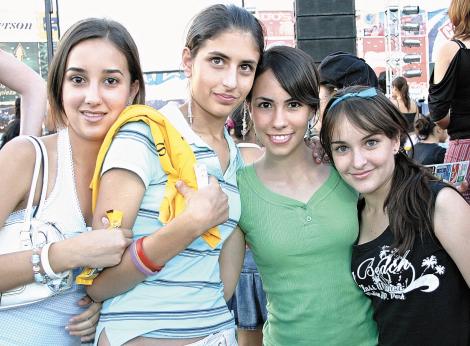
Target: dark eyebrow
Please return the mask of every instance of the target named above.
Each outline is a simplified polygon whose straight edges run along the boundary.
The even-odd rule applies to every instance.
[[[373,133],[371,134],[370,134],[362,138],[362,141],[369,139],[369,138],[379,134],[381,133]],[[343,141],[332,141],[329,143],[334,144],[344,144],[347,142]]]
[[[377,132],[376,133],[372,133],[364,137],[363,136],[363,140],[369,139],[369,138],[380,134],[382,133]]]
[[[260,101],[273,102],[273,100],[269,98],[261,96],[259,97],[258,97],[254,100]]]
[[[208,53],[211,55],[218,56],[224,59],[229,60],[230,60],[230,57],[223,53],[218,51],[212,51]],[[257,65],[257,61],[253,60],[244,60],[243,59],[242,64],[246,64]]]
[[[330,144],[343,144],[347,142],[341,141],[331,141]]]
[[[124,76],[124,74],[120,71],[122,70],[116,69],[105,69],[104,68],[103,73],[107,74],[111,74],[116,73],[120,74]],[[70,67],[68,68],[67,68],[66,72],[71,71],[73,72],[86,73],[86,70],[81,68],[74,67]]]
[[[70,67],[66,69],[66,72],[70,71],[84,73],[85,71],[84,69],[75,67]]]

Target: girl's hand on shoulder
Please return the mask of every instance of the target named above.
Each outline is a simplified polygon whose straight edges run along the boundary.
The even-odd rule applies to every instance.
[[[66,326],[66,330],[68,330],[70,335],[77,336],[81,336],[81,342],[89,342],[93,340],[95,336],[96,328],[97,324],[99,320],[102,304],[95,302],[88,296],[84,296],[83,298],[78,301],[78,305],[82,307],[88,307],[84,312],[79,315],[75,316],[69,320],[69,324]]]
[[[177,182],[176,186],[179,192],[185,197],[186,203],[186,207],[183,213],[193,220],[193,224],[198,226],[199,235],[211,228],[227,221],[229,214],[228,198],[221,188],[216,178],[212,176],[210,176],[208,185],[198,190],[197,191],[189,187],[181,181]]]
[[[315,163],[319,164],[324,163],[330,163],[330,159],[326,153],[320,142],[320,140],[318,136],[313,136],[311,139],[307,140],[307,146],[309,146],[312,150],[312,157]]]

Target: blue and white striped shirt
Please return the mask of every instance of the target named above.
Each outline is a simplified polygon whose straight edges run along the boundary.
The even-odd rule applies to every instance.
[[[157,274],[148,278],[131,290],[104,303],[97,331],[97,338],[105,327],[108,339],[112,345],[122,344],[138,336],[157,338],[190,338],[204,336],[234,327],[234,319],[227,307],[223,294],[223,284],[220,279],[219,256],[223,243],[237,225],[240,214],[240,202],[236,179],[236,170],[243,165],[237,147],[226,130],[225,135],[230,151],[230,163],[225,173],[222,172],[216,153],[191,130],[177,106],[170,104],[161,110],[188,142],[194,151],[197,161],[206,165],[209,174],[217,178],[224,192],[228,195],[230,208],[228,221],[218,227],[223,239],[213,250],[200,237],[196,239],[182,252],[167,262],[163,270]],[[135,239],[152,233],[163,226],[158,219],[158,212],[162,199],[167,178],[160,165],[149,127],[142,122],[125,124],[114,138],[104,162],[102,173],[114,168],[128,169],[138,175],[147,187],[133,229]]]

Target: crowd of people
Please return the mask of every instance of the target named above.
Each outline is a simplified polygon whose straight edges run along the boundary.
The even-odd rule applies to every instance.
[[[125,26],[112,20],[91,18],[76,22],[61,38],[49,70],[47,85],[48,118],[58,132],[42,137],[19,136],[8,141],[0,151],[0,225],[0,305],[0,345],[78,345],[92,341],[96,345],[162,346],[263,345],[470,345],[470,201],[466,182],[457,188],[433,175],[422,165],[470,160],[470,81],[465,77],[470,71],[470,1],[452,0],[448,13],[456,35],[442,49],[429,85],[430,117],[424,117],[408,94],[406,78],[394,79],[390,100],[379,89],[379,78],[364,60],[345,52],[330,53],[317,68],[311,56],[299,49],[281,45],[265,50],[263,25],[249,11],[234,5],[213,5],[199,12],[190,23],[182,56],[182,69],[188,81],[188,100],[182,105],[171,103],[158,110],[145,105],[145,86],[137,46]],[[22,96],[21,135],[41,133],[47,99],[39,91],[33,98],[33,110],[26,90]],[[22,245],[13,250],[4,243],[13,225],[29,225],[25,232],[17,232]],[[53,226],[63,237],[53,242],[35,235],[37,228]],[[24,288],[35,290],[46,286],[55,293],[22,302]],[[31,141],[45,145],[40,159]],[[436,143],[447,141],[447,128],[450,138],[448,151]],[[5,63],[0,63],[0,80],[11,80],[3,77]],[[23,81],[11,86],[21,91]],[[17,295],[15,305],[6,298]]]

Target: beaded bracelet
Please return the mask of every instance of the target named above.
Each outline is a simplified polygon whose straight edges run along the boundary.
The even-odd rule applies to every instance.
[[[33,253],[31,259],[33,273],[34,277],[34,281],[39,284],[43,284],[47,283],[47,277],[40,272],[41,268],[40,263],[41,265],[41,252],[42,248],[34,247],[32,251],[33,251]]]
[[[137,255],[142,263],[151,271],[154,272],[160,272],[163,267],[156,264],[145,255],[143,247],[143,242],[145,237],[141,237],[136,241],[136,245],[135,246]]]
[[[52,280],[58,279],[62,279],[68,275],[68,272],[59,273],[59,274],[55,273],[51,268],[48,255],[49,255],[49,249],[52,244],[52,241],[51,243],[47,243],[42,249],[40,258],[43,269],[48,278]]]
[[[146,276],[150,276],[155,274],[157,272],[153,272],[142,263],[139,258],[137,254],[136,247],[136,241],[135,241],[131,244],[130,249],[130,253],[131,259],[133,263],[137,270]]]

